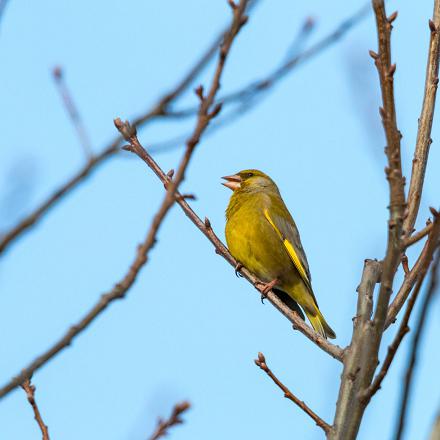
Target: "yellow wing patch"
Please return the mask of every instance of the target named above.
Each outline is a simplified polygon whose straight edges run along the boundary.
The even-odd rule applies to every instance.
[[[311,288],[309,279],[305,270],[293,246],[283,235],[276,226],[272,220],[269,214],[267,209],[265,209],[264,214],[266,218],[269,222],[280,238],[290,258],[302,279],[305,283],[307,287]]]

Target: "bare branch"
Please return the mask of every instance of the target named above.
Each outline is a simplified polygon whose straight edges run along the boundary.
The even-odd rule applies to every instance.
[[[352,341],[345,360],[333,429],[328,438],[332,440],[347,440],[356,438],[366,405],[366,401],[360,398],[363,391],[369,387],[378,364],[378,353],[382,337],[395,275],[401,260],[401,239],[405,205],[404,180],[402,173],[400,143],[401,135],[397,127],[393,79],[396,67],[391,60],[391,35],[392,23],[398,14],[387,18],[383,0],[372,0],[372,5],[375,13],[379,48],[378,54],[372,51],[369,52],[375,62],[379,76],[383,106],[380,110],[387,143],[385,151],[389,163],[385,171],[389,186],[389,210],[387,250],[381,266],[380,288],[373,320],[369,320],[373,305],[368,301],[363,305],[358,300],[358,317],[356,317]],[[363,277],[367,267],[364,267]]]
[[[357,424],[360,423],[364,407],[357,397],[361,389],[361,370],[363,367],[363,359],[364,343],[369,326],[373,307],[373,297],[375,286],[379,281],[381,276],[381,264],[375,260],[365,260],[361,281],[357,290],[358,291],[357,314],[353,321],[353,336],[350,345],[346,350],[344,358],[344,367],[342,376],[333,428],[329,436],[330,439],[346,440],[355,438],[357,430]],[[348,431],[350,435],[345,436]]]
[[[429,237],[419,257],[411,270],[406,274],[403,282],[399,290],[394,299],[388,308],[387,318],[385,325],[387,329],[395,321],[396,317],[409,295],[413,287],[422,273],[426,271],[432,259],[435,250],[440,238],[440,217],[436,211],[431,208],[434,219],[430,230]]]
[[[273,381],[284,393],[284,397],[290,400],[294,403],[300,408],[309,416],[313,419],[317,426],[323,429],[326,434],[331,430],[331,426],[328,424],[321,418],[302,401],[291,392],[275,375],[268,367],[266,361],[265,357],[262,352],[258,353],[258,358],[254,361],[256,365],[268,375]]]
[[[432,229],[432,222],[428,221],[425,227],[416,233],[407,238],[404,242],[404,248],[406,248],[416,243],[422,239],[429,234]]]
[[[21,385],[26,394],[27,398],[29,402],[32,407],[34,413],[34,417],[38,424],[42,434],[42,440],[50,440],[49,435],[48,428],[45,424],[43,420],[39,409],[35,399],[35,386],[31,384],[30,378],[27,378]]]
[[[430,40],[425,83],[424,98],[420,116],[416,143],[413,162],[411,178],[408,195],[408,211],[407,216],[404,222],[404,231],[407,237],[412,233],[418,214],[423,187],[430,146],[432,141],[431,134],[438,83],[440,46],[440,0],[435,0],[432,20],[429,20]]]
[[[58,66],[53,69],[53,77],[59,93],[62,99],[64,106],[75,129],[86,158],[89,162],[92,159],[93,155],[90,139],[73,99],[68,87],[64,79],[64,74],[61,67]]]
[[[417,359],[417,353],[420,346],[420,341],[425,325],[429,306],[437,290],[438,276],[438,270],[440,262],[440,253],[437,249],[435,260],[431,268],[431,273],[430,282],[415,326],[416,330],[412,340],[409,359],[406,371],[405,378],[404,387],[401,398],[398,422],[395,439],[400,440],[402,437],[405,425],[406,411],[408,405],[414,371]]]
[[[177,404],[173,407],[172,413],[169,418],[165,420],[159,419],[156,429],[153,434],[149,438],[149,440],[156,440],[162,437],[165,437],[168,433],[169,428],[183,423],[183,418],[182,420],[181,415],[187,411],[191,406],[189,402],[185,401]]]
[[[392,290],[395,273],[400,263],[401,251],[401,238],[405,204],[404,181],[402,174],[400,143],[401,135],[397,127],[393,80],[395,68],[391,61],[391,48],[390,44],[392,24],[387,18],[383,0],[373,0],[373,6],[376,18],[378,37],[379,52],[375,59],[375,63],[378,71],[382,93],[383,106],[380,111],[387,142],[386,153],[388,161],[388,166],[386,173],[389,184],[390,198],[390,215],[388,225],[388,241],[386,255],[383,263],[381,285],[374,321],[378,331],[375,332],[376,346],[380,343],[382,328],[385,321],[389,300]]]
[[[172,181],[167,175],[163,183],[167,185],[167,191],[163,201],[152,222],[144,242],[139,247],[135,258],[130,268],[121,281],[114,286],[112,290],[102,296],[96,305],[54,345],[48,350],[37,358],[17,376],[0,389],[0,399],[19,385],[35,371],[47,362],[60,351],[71,344],[72,340],[80,333],[115,300],[123,298],[128,290],[133,284],[140,270],[146,262],[148,253],[155,243],[157,234],[163,220],[174,203],[178,186],[183,179],[186,168],[193,152],[210,120],[218,113],[216,108],[211,110],[210,106],[214,100],[219,84],[225,61],[236,35],[245,22],[242,17],[248,0],[241,0],[239,5],[234,11],[234,17],[231,24],[229,33],[225,36],[224,44],[220,51],[220,56],[209,93],[207,98],[201,97],[199,116],[193,133],[187,142],[187,148],[179,166],[178,172]],[[123,137],[134,145],[139,144],[136,134],[136,128],[127,122],[123,123],[119,118],[113,121]],[[185,200],[179,193],[177,198],[180,202]],[[202,88],[198,94],[202,95]]]

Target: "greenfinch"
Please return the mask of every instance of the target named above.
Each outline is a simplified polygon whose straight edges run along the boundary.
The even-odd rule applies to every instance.
[[[226,180],[224,185],[233,191],[229,204],[226,210],[226,221],[225,234],[228,247],[231,253],[240,265],[244,266],[265,283],[265,293],[274,288],[288,299],[280,298],[294,311],[299,311],[298,304],[303,309],[315,331],[325,338],[336,338],[335,333],[327,323],[319,309],[311,284],[311,278],[308,264],[295,223],[282,198],[278,188],[272,179],[261,171],[251,169],[241,171],[234,175],[222,177]]]

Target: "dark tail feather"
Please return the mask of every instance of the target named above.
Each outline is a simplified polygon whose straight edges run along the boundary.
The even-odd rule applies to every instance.
[[[297,302],[291,298],[288,294],[282,291],[275,288],[273,291],[282,302],[293,311],[297,312],[301,318],[305,321],[305,316],[303,312]]]

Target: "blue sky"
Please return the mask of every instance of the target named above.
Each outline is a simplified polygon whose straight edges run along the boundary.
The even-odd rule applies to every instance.
[[[127,440],[144,439],[152,431],[157,417],[168,415],[175,402],[187,398],[194,406],[171,435],[173,439],[274,438],[320,439],[323,433],[297,408],[290,404],[252,361],[261,350],[275,373],[328,422],[332,422],[341,366],[300,335],[269,305],[262,306],[253,288],[235,275],[178,208],[174,208],[164,223],[149,262],[124,301],[116,303],[72,344],[34,376],[39,405],[53,438]],[[364,258],[382,258],[385,247],[388,192],[384,176],[384,140],[378,116],[378,79],[367,49],[376,49],[375,25],[371,14],[340,42],[294,71],[257,107],[237,121],[203,140],[195,154],[182,189],[197,194],[194,210],[209,217],[217,233],[223,238],[224,212],[230,193],[219,184],[221,176],[246,168],[261,168],[275,179],[300,229],[320,306],[344,347],[349,341],[356,300],[356,293]],[[83,164],[84,157],[51,78],[51,68],[61,64],[96,151],[114,137],[113,117],[132,118],[147,108],[187,70],[230,17],[224,0],[70,2],[10,0],[0,24],[0,93],[2,105],[0,156],[0,228],[6,228],[36,205]],[[163,195],[163,187],[143,163],[125,153],[109,161],[51,211],[39,225],[24,235],[0,260],[0,379],[3,383],[60,336],[74,322],[125,273]],[[227,93],[268,72],[283,56],[306,17],[313,16],[317,23],[310,45],[362,6],[363,2],[295,2],[262,0],[236,41],[222,81],[222,92]],[[432,1],[401,4],[393,35],[393,59],[398,64],[395,79],[398,119],[403,138],[404,173],[408,177],[422,98]],[[432,305],[415,384],[406,439],[426,437],[440,402],[438,369],[440,352],[434,349],[440,330],[438,299]],[[366,414],[359,439],[391,438],[406,357],[404,347]],[[41,437],[23,392],[18,389],[0,402],[0,438],[9,440],[34,439]],[[430,163],[418,226],[423,226],[428,214],[428,205],[439,206],[439,127],[435,116]],[[194,119],[181,122],[159,122],[140,132],[140,140],[147,146],[185,133],[193,127]],[[175,167],[182,152],[180,148],[154,155],[165,170]],[[197,102],[191,91],[178,102],[183,107]],[[205,85],[212,75],[212,64],[200,78]],[[386,343],[393,337],[394,328],[386,334]]]

